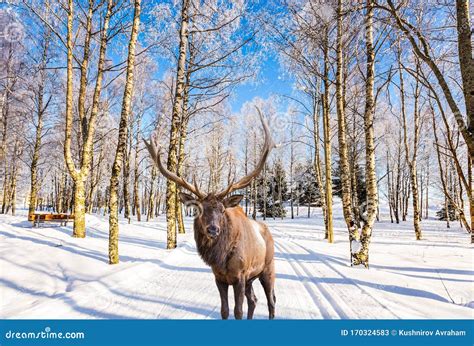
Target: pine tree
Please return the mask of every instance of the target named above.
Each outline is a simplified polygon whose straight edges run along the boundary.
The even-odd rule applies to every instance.
[[[259,211],[267,217],[286,217],[285,202],[289,199],[288,189],[285,171],[281,161],[276,161],[272,170],[267,173],[267,179],[259,178],[257,182],[258,189],[266,188],[267,194],[266,192],[267,199],[264,201],[261,194],[257,202]]]
[[[446,207],[442,207],[436,214],[438,218],[438,220],[443,221],[447,221],[449,215],[449,221],[454,221],[459,220],[459,217],[456,211],[456,209],[454,205],[450,202],[448,202],[447,205],[448,209],[448,213],[446,213]]]
[[[307,205],[315,207],[321,207],[323,202],[321,196],[319,188],[315,179],[314,166],[311,162],[306,164],[298,166],[295,170],[299,173],[296,178],[296,184],[295,191],[298,198],[298,203],[303,205]]]

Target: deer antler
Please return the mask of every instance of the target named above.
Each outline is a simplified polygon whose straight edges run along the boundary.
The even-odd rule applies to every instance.
[[[170,171],[165,167],[163,165],[161,161],[161,147],[159,146],[156,133],[153,133],[150,139],[150,142],[147,142],[144,138],[143,140],[154,162],[162,174],[168,179],[174,182],[180,186],[188,190],[199,198],[203,198],[205,197],[203,193],[201,193],[196,182],[196,177],[194,176],[193,180],[194,184],[191,184],[181,177]]]
[[[253,171],[235,183],[231,183],[227,188],[216,194],[216,197],[222,198],[229,194],[233,191],[247,187],[253,179],[257,177],[263,169],[267,158],[271,150],[276,147],[276,146],[271,136],[269,128],[259,108],[255,107],[258,113],[264,130],[265,138],[263,151],[259,161],[257,165]]]

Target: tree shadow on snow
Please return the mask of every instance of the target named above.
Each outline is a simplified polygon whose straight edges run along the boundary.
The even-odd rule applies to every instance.
[[[323,278],[303,276],[302,278],[296,276],[284,274],[282,275],[277,273],[277,278],[284,278],[297,281],[308,280],[322,283],[348,285],[355,284],[401,295],[421,297],[448,303],[453,303],[444,297],[429,291],[395,285],[386,285],[350,278],[330,264],[332,262],[341,265],[347,266],[347,262],[342,261],[339,257],[328,255],[322,255],[318,254],[313,251],[306,249],[307,254],[287,254],[276,252],[274,255],[287,261],[295,260],[300,262],[313,263],[319,262],[325,264],[341,277],[337,278],[324,277]],[[432,269],[426,268],[396,267],[371,265],[371,267],[385,269],[426,272],[435,272],[453,274],[472,275],[472,271],[449,269]],[[443,280],[449,281],[449,278],[443,278]]]
[[[51,295],[45,293],[41,291],[36,291],[19,285],[15,283],[5,279],[0,278],[0,282],[1,284],[14,290],[32,296],[40,297],[49,299],[54,300],[60,300],[69,306],[74,310],[92,317],[98,318],[109,319],[117,319],[126,318],[126,317],[107,312],[97,310],[89,307],[79,306],[77,302],[66,294],[69,292],[65,292]],[[17,316],[8,316],[8,318],[17,318]],[[51,304],[51,302],[46,302],[43,304]],[[3,318],[7,318],[4,315]]]
[[[166,242],[162,241],[153,240],[147,239],[134,238],[129,236],[124,235],[120,235],[120,243],[128,243],[134,245],[151,249],[166,249]],[[91,238],[108,239],[108,233],[97,228],[90,226],[86,228],[86,237]],[[12,224],[12,226],[30,229],[32,230],[41,232],[43,227],[34,228],[29,221],[25,221],[18,223]],[[59,225],[51,228],[70,237],[72,236],[72,228]],[[52,230],[48,228],[44,227],[44,230],[50,231]]]
[[[76,244],[69,244],[67,241],[55,238],[53,238],[50,240],[45,240],[22,235],[14,234],[1,230],[0,235],[6,236],[10,238],[15,238],[30,242],[41,245],[52,247],[68,252],[87,257],[103,262],[107,262],[107,256],[89,250]]]

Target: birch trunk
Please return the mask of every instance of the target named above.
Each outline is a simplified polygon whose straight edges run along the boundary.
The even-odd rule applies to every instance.
[[[404,81],[401,60],[401,52],[399,51],[398,55],[400,86],[400,95],[403,130],[404,137],[405,155],[410,174],[410,180],[412,196],[413,216],[414,229],[416,238],[416,240],[422,240],[422,233],[420,223],[419,196],[418,189],[417,164],[417,152],[419,133],[420,129],[419,122],[419,112],[418,108],[419,90],[419,83],[417,78],[416,82],[414,100],[414,111],[413,115],[414,129],[414,135],[412,148],[410,148],[407,132],[407,124],[405,104],[405,96]],[[418,63],[417,64],[417,71],[419,70]]]
[[[320,132],[319,117],[320,113],[319,100],[313,100],[313,132],[314,136],[313,140],[315,148],[314,169],[322,206],[322,210],[326,233],[328,229],[327,220],[327,213],[326,196],[325,189],[323,185],[322,176],[322,171],[321,166],[322,166],[320,154]],[[316,89],[319,90],[318,86]]]
[[[11,170],[8,191],[9,197],[8,195],[6,212],[7,214],[11,208],[12,211],[12,215],[15,215],[16,211],[17,178],[18,174],[18,163],[22,154],[22,145],[20,142],[20,137],[16,137],[15,141],[12,158]],[[21,132],[21,128],[19,131]]]
[[[14,167],[11,179],[11,183],[10,192],[11,190],[10,206],[12,211],[12,215],[15,216],[16,212],[16,205],[17,185],[17,175],[18,169],[16,165]],[[17,160],[19,159],[17,158],[16,158]]]
[[[343,11],[342,4],[342,0],[338,0],[337,13],[337,36],[336,49],[337,59],[336,82],[336,103],[338,122],[338,138],[339,146],[340,168],[340,174],[342,190],[342,201],[344,218],[349,232],[349,238],[351,245],[353,240],[359,240],[359,236],[357,226],[353,215],[352,208],[350,167],[349,165],[347,144],[346,131],[346,121],[344,109],[343,90],[343,48],[342,37],[343,33],[342,22]]]
[[[179,199],[179,193],[181,190],[179,186],[176,186],[177,193],[175,194],[176,211],[177,229],[179,234],[184,234],[185,232],[183,217],[183,209]],[[182,134],[188,130],[184,129],[180,135],[179,144],[178,167],[178,176],[182,176],[183,172],[183,168],[185,156],[184,146],[185,142],[186,134]]]
[[[157,176],[157,170],[155,165],[153,165],[152,169],[150,185],[150,189],[149,196],[147,214],[147,222],[153,219],[155,202],[156,197],[155,194],[155,183]]]
[[[290,197],[290,201],[291,219],[294,219],[294,200],[293,187],[293,183],[294,151],[294,125],[292,120],[290,131],[291,140],[290,145]],[[280,196],[280,204],[283,204],[282,200]],[[311,200],[309,200],[308,205],[309,206],[311,202]],[[281,186],[280,188],[280,194],[281,196]]]
[[[389,154],[387,150],[386,159],[386,165],[387,185],[387,196],[389,208],[389,212],[391,221],[391,223],[394,223],[393,216],[393,196],[391,182],[390,178],[391,176],[390,168],[389,163]]]
[[[245,141],[244,161],[244,171],[245,177],[248,173],[248,162],[249,158],[248,151],[249,141],[248,136],[246,136]],[[245,189],[245,213],[247,217],[248,215],[249,193],[249,190],[248,185]]]
[[[31,220],[35,211],[38,191],[37,172],[38,164],[43,132],[43,117],[45,112],[44,99],[44,91],[46,79],[46,71],[45,71],[49,46],[49,31],[44,37],[44,43],[41,63],[39,71],[40,77],[37,98],[37,119],[35,141],[33,150],[32,161],[30,169],[30,194],[28,214],[28,219]]]
[[[177,169],[178,176],[182,176],[184,172],[185,152],[185,147],[189,117],[188,111],[189,93],[191,73],[189,67],[186,73],[186,80],[183,91],[183,101],[181,119],[179,141],[179,147]],[[181,188],[178,186],[176,186],[175,202],[176,204],[176,213],[177,225],[178,233],[182,234],[186,233],[185,232],[183,217],[183,210],[181,202],[180,204],[179,193],[181,192]],[[192,57],[190,57],[190,63],[192,63]]]
[[[139,132],[140,124],[140,119],[138,123],[137,137],[135,146],[135,150],[134,173],[133,196],[133,201],[132,214],[137,217],[137,221],[140,222],[141,220],[140,202],[139,191],[139,158],[138,154],[139,150],[139,142],[138,138],[140,131]]]
[[[104,159],[105,153],[104,154],[105,146],[103,142],[101,146],[97,164],[95,169],[91,171],[91,183],[90,190],[88,198],[89,201],[87,209],[87,213],[91,213],[93,212],[94,202],[96,195],[98,186],[100,182],[101,174],[101,166]],[[91,167],[94,167],[93,163]]]
[[[139,28],[141,7],[141,0],[134,0],[134,10],[133,21],[128,50],[128,54],[125,87],[123,97],[116,152],[110,181],[109,213],[109,264],[115,264],[119,263],[118,237],[119,233],[118,216],[118,199],[119,177],[122,168],[123,158],[127,144],[127,132],[132,99],[134,79],[133,70],[134,72],[136,42]]]
[[[378,201],[377,194],[377,186],[375,152],[374,135],[374,114],[375,110],[374,87],[375,66],[374,65],[375,55],[373,45],[373,0],[367,0],[366,29],[366,48],[367,62],[366,85],[365,84],[366,98],[364,116],[366,167],[367,214],[364,219],[360,237],[360,250],[353,254],[352,259],[352,265],[363,264],[367,269],[369,265],[369,246],[372,234],[372,230],[376,217]]]
[[[74,181],[74,206],[73,210],[74,220],[74,230],[73,237],[81,238],[85,238],[85,182],[83,177],[81,176]]]
[[[258,189],[257,181],[255,178],[252,182],[252,192],[253,197],[252,202],[253,207],[252,212],[252,219],[256,221],[257,213]],[[257,136],[255,131],[254,130],[253,137],[253,167],[256,167],[257,161],[256,163],[257,157]]]
[[[430,176],[430,170],[428,167],[427,172],[426,179],[425,198],[425,219],[428,219],[429,217],[429,197],[428,199],[429,194]],[[428,162],[430,162],[430,157],[428,157]]]
[[[188,14],[189,4],[189,0],[182,0],[181,17],[181,24],[179,36],[180,37],[178,63],[177,63],[176,86],[171,120],[170,137],[168,152],[167,169],[172,172],[176,172],[178,161],[177,155],[178,151],[180,127],[180,115],[182,110],[182,106],[185,76],[185,68],[188,45],[188,23],[189,19]],[[167,234],[167,249],[174,249],[177,245],[176,201],[177,186],[172,180],[167,180],[166,204]]]
[[[323,128],[324,144],[325,166],[326,209],[326,232],[325,237],[330,244],[334,241],[333,228],[332,196],[333,194],[332,189],[331,144],[330,124],[329,93],[329,29],[326,25],[325,29],[323,46],[324,64],[324,73],[323,82],[324,86],[323,101]]]
[[[128,129],[127,134],[129,140],[128,147],[125,149],[126,151],[124,159],[125,161],[123,169],[123,188],[124,210],[124,217],[130,222],[130,194],[129,190],[130,178],[130,161],[132,144],[132,140],[133,136],[132,135],[131,127],[130,124]]]
[[[65,212],[64,209],[64,205],[65,205],[64,201],[65,197],[66,174],[68,173],[62,171],[61,176],[58,186],[58,191],[57,195],[58,199],[57,206],[58,204],[58,212],[61,213]]]

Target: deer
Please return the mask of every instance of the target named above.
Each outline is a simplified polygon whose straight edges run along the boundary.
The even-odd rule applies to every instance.
[[[229,319],[229,307],[228,296],[229,286],[233,286],[235,304],[234,313],[235,319],[242,319],[244,298],[246,297],[248,306],[247,313],[247,319],[252,319],[257,301],[252,285],[257,278],[263,287],[267,301],[269,319],[274,319],[276,298],[275,291],[274,241],[269,229],[264,223],[255,221],[248,218],[240,205],[243,195],[230,193],[247,187],[258,176],[263,169],[270,152],[275,146],[267,124],[260,110],[256,108],[264,131],[264,143],[262,153],[254,170],[236,182],[232,181],[226,188],[218,192],[204,193],[200,191],[195,176],[192,184],[163,166],[161,159],[161,147],[159,146],[156,133],[152,135],[149,141],[143,140],[155,164],[163,176],[185,189],[191,193],[180,192],[179,197],[184,206],[197,206],[197,212],[194,221],[194,236],[198,253],[203,261],[211,267],[220,296],[221,304],[221,319]]]

